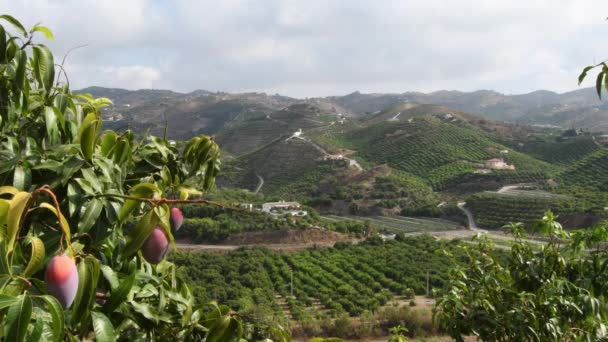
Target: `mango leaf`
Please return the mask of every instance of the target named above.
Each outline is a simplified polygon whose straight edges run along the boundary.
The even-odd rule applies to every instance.
[[[4,231],[3,226],[8,223],[7,222],[7,218],[10,206],[10,202],[9,201],[4,199],[0,199],[0,239],[1,241],[3,234],[4,236]]]
[[[46,106],[44,112],[45,121],[48,138],[51,145],[56,145],[59,141],[59,137],[58,118],[53,108]]]
[[[66,241],[66,245],[71,245],[71,231],[68,222],[62,213],[57,211],[55,207],[48,203],[45,202],[40,204],[40,207],[45,208],[49,210],[54,213],[60,223],[60,227],[63,231],[64,233],[64,237]],[[70,250],[68,250],[68,253],[73,257]]]
[[[3,19],[10,23],[14,28],[18,30],[20,34],[26,37],[28,36],[28,35],[24,27],[18,20],[13,17],[9,15],[0,15],[0,19]]]
[[[52,88],[54,80],[55,74],[55,69],[53,56],[50,50],[45,45],[39,44],[32,48],[33,53],[34,69],[34,73],[36,78],[39,83],[47,92],[46,97],[48,97]]]
[[[95,223],[99,217],[103,208],[103,202],[96,198],[92,198],[86,205],[86,208],[84,213],[81,218],[78,224],[78,233],[84,233],[88,232]]]
[[[23,277],[27,278],[37,272],[43,264],[45,257],[45,245],[41,239],[35,236],[26,236],[26,242],[30,244],[32,252],[31,253],[31,257],[23,273]]]
[[[32,312],[32,302],[30,296],[26,294],[18,296],[19,300],[11,305],[8,310],[5,320],[3,323],[5,329],[4,334],[5,341],[25,341],[26,337],[27,329],[29,325]]]
[[[118,277],[116,273],[110,266],[106,265],[101,265],[100,268],[101,272],[104,277],[108,282],[109,283],[112,290],[113,292],[120,285]]]
[[[19,165],[14,169],[13,184],[14,186],[19,189],[25,191],[30,186],[31,182],[31,170],[28,169],[30,168],[25,168],[21,165]]]
[[[6,63],[6,53],[7,47],[6,36],[6,32],[3,26],[1,24],[0,26],[0,64],[2,64]]]
[[[91,161],[93,156],[96,139],[100,121],[98,120],[97,116],[94,112],[90,112],[84,119],[79,127],[78,136],[82,152],[84,157],[86,161]]]
[[[43,324],[43,320],[36,320],[36,321],[33,328],[31,332],[27,338],[28,341],[40,341],[42,336],[44,323]]]
[[[161,192],[155,185],[148,183],[140,183],[133,187],[129,195],[133,197],[144,199],[148,199],[152,198],[156,194]],[[123,205],[119,213],[119,220],[122,221],[126,220],[131,213],[142,201],[135,200],[131,199],[127,199]]]
[[[114,328],[110,320],[103,313],[92,311],[91,313],[93,326],[95,333],[95,340],[98,342],[111,342],[116,341],[116,336]]]
[[[64,315],[63,308],[59,302],[56,298],[50,295],[44,295],[39,297],[47,304],[47,309],[51,316],[52,322],[50,326],[53,337],[53,341],[59,342],[59,341],[63,340],[64,326]]]
[[[0,195],[9,194],[16,195],[19,191],[18,189],[12,186],[0,186]]]
[[[15,63],[15,76],[13,84],[14,84],[14,88],[15,96],[19,94],[24,85],[26,69],[27,61],[27,57],[26,53],[22,50],[18,50],[15,55],[11,63]]]
[[[108,131],[104,133],[100,139],[101,143],[100,141],[101,152],[103,156],[109,157],[110,153],[111,152],[115,149],[117,140],[117,136],[115,132],[111,131]]]
[[[124,279],[120,284],[118,288],[112,290],[109,298],[103,306],[102,310],[106,313],[110,314],[124,302],[127,298],[133,286],[135,279],[136,274],[134,271],[130,276]]]
[[[583,81],[587,75],[588,71],[594,68],[594,66],[586,66],[581,73],[578,78],[578,84],[580,85]]]
[[[48,28],[47,27],[37,24],[30,30],[30,34],[32,34],[35,32],[41,32],[47,39],[52,40],[54,39],[54,36],[51,30]]]
[[[72,317],[79,322],[84,322],[87,320],[90,313],[89,309],[91,308],[96,298],[96,291],[100,273],[100,267],[99,260],[91,256],[87,256],[78,266],[78,273],[79,281],[78,290],[72,307],[73,315]]]
[[[599,73],[598,73],[596,81],[596,90],[599,98],[601,99],[601,91],[603,79],[604,73],[603,71]]]
[[[1,310],[12,305],[13,304],[19,301],[19,298],[17,297],[1,294],[0,295],[0,310]]]
[[[21,219],[26,208],[31,198],[31,194],[26,192],[18,192],[10,201],[10,206],[7,218],[8,225],[7,226],[7,231],[9,240],[7,247],[7,253],[11,253],[13,250],[16,237],[20,228]]]
[[[143,216],[137,224],[128,235],[128,240],[124,250],[124,255],[128,258],[134,255],[143,245],[146,240],[150,235],[153,230],[160,220],[154,210],[151,210]]]

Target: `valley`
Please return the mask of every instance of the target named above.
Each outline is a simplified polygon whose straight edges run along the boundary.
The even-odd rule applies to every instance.
[[[567,229],[591,227],[608,217],[604,206],[606,202],[608,150],[600,142],[602,132],[523,124],[527,106],[538,108],[536,102],[524,97],[507,97],[494,93],[459,94],[451,92],[397,96],[353,94],[342,97],[300,100],[262,94],[240,94],[166,95],[165,115],[179,115],[180,125],[172,128],[172,120],[147,117],[138,110],[156,105],[136,102],[135,92],[120,99],[133,103],[123,121],[138,121],[131,127],[166,132],[169,137],[184,138],[193,133],[181,129],[186,126],[214,136],[222,148],[222,170],[217,179],[217,187],[202,197],[223,205],[181,205],[185,218],[183,227],[176,235],[178,252],[174,258],[186,278],[204,295],[200,300],[216,299],[270,326],[278,323],[289,328],[294,337],[337,336],[344,338],[378,338],[398,322],[410,330],[410,336],[424,337],[439,334],[431,321],[431,307],[417,307],[417,302],[433,300],[442,290],[448,272],[446,259],[434,252],[439,249],[460,255],[468,246],[475,246],[478,233],[495,245],[495,254],[509,253],[514,238],[502,232],[505,225],[521,221],[530,237],[522,240],[538,249],[547,242],[530,229],[549,209],[558,216],[558,221]],[[278,203],[290,203],[298,209],[263,209]],[[555,104],[571,95],[539,97]],[[506,108],[501,118],[495,108]]]

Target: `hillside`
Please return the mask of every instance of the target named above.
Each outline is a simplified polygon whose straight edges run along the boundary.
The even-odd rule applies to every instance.
[[[424,179],[436,190],[443,190],[456,185],[465,179],[489,180],[493,179],[500,183],[529,180],[535,181],[546,178],[556,169],[548,164],[521,153],[512,150],[491,139],[497,137],[455,116],[443,114],[433,115],[424,115],[420,112],[403,121],[382,121],[347,133],[336,141],[357,152],[357,156],[374,163],[386,164],[393,168],[401,170]],[[503,158],[507,163],[515,166],[516,171],[482,171],[484,162],[493,158]]]
[[[227,123],[216,135],[217,140],[224,150],[236,155],[241,155],[258,147],[266,144],[282,136],[290,136],[299,130],[305,130],[331,124],[332,121],[337,120],[335,116],[328,115],[323,112],[317,107],[302,103],[291,105],[280,110],[274,111],[265,115],[242,120],[234,121]]]
[[[585,88],[560,94],[551,91],[541,90],[525,94],[513,95],[508,95],[488,90],[483,90],[471,92],[449,91],[443,90],[426,94],[418,92],[406,92],[398,94],[364,94],[356,92],[343,96],[336,96],[328,98],[351,112],[356,116],[366,116],[374,114],[400,103],[407,102],[442,105],[495,120],[515,122],[529,124],[548,124],[555,125],[565,128],[585,128],[597,131],[608,131],[608,109],[607,102],[598,99],[594,88]]]

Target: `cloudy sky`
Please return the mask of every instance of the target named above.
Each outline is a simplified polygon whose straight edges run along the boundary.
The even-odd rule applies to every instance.
[[[546,89],[562,92],[577,89],[577,77],[583,66],[608,59],[608,1],[604,0],[442,0],[370,0],[366,1],[346,0],[261,0],[255,1],[219,0],[0,0],[1,11],[15,16],[28,27],[40,22],[52,29],[56,37],[49,45],[59,60],[70,48],[87,44],[69,55],[66,66],[73,89],[94,85],[132,89],[160,88],[184,91],[199,89],[235,92],[262,91],[300,97],[340,95],[357,90],[364,92],[387,92],[491,89],[510,94]]]

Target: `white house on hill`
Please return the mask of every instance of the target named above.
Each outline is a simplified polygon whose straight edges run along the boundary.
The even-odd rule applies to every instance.
[[[279,202],[272,202],[264,203],[262,206],[262,211],[269,213],[274,209],[280,209],[284,210],[293,209],[299,209],[301,205],[297,202],[289,202],[281,201]]]
[[[485,163],[485,167],[489,169],[508,170],[515,170],[515,166],[513,165],[509,165],[501,158],[495,158],[493,159],[487,160]]]

